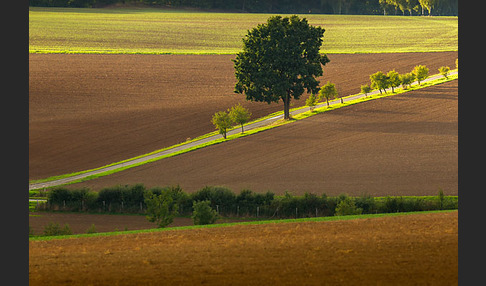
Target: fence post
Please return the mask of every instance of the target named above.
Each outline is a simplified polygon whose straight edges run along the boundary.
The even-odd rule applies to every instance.
[[[239,217],[239,206],[237,206],[237,217]]]
[[[296,206],[296,218],[298,218],[298,208]]]
[[[257,206],[257,219],[259,216],[259,206]]]

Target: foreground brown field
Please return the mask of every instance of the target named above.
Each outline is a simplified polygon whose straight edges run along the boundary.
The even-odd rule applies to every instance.
[[[271,191],[281,196],[288,190],[295,195],[302,195],[306,192],[336,196],[343,193],[357,197],[366,193],[373,196],[402,195],[436,195],[441,187],[447,195],[458,195],[458,79],[446,83],[406,93],[353,105],[328,112],[260,133],[230,141],[130,169],[104,177],[68,186],[74,188],[87,186],[95,190],[110,186],[141,183],[149,187],[179,184],[187,192],[194,192],[207,185],[220,185],[228,187],[237,192],[245,188],[258,192]]]
[[[233,93],[234,82],[233,55],[131,55],[29,54],[29,179],[38,179],[97,167],[146,153],[196,137],[215,130],[209,120],[216,111],[224,110],[239,102],[248,107],[256,118],[282,109],[282,104],[250,103],[244,97]],[[327,80],[335,83],[341,95],[359,93],[360,84],[369,83],[369,75],[379,70],[386,72],[393,69],[400,73],[408,72],[417,64],[426,64],[432,73],[437,73],[437,68],[444,65],[454,68],[458,52],[443,52],[439,53],[363,54],[329,54],[331,62],[324,67],[324,75],[320,80],[323,85]],[[294,101],[294,106],[302,106],[305,102],[305,95],[300,101]]]
[[[273,224],[227,227],[210,229],[178,230],[152,233],[29,242],[29,285],[197,285],[201,284],[216,285],[458,285],[458,212],[423,214],[343,221]]]

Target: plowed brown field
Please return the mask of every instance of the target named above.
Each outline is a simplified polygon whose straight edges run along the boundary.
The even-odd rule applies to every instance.
[[[215,130],[209,120],[216,111],[224,110],[239,102],[250,109],[254,118],[282,109],[282,104],[248,103],[242,95],[233,94],[234,76],[232,55],[110,55],[62,54],[29,54],[29,180],[94,168],[166,147]],[[335,83],[341,95],[347,95],[359,92],[360,85],[369,82],[369,75],[379,70],[386,72],[393,69],[400,73],[408,72],[417,64],[426,64],[432,73],[437,73],[437,68],[445,64],[454,69],[458,52],[443,52],[439,53],[367,54],[339,54],[329,55],[331,62],[325,66],[321,83],[328,81]],[[305,97],[294,102],[294,106],[304,105]]]
[[[359,196],[365,193],[375,196],[400,195],[436,195],[441,187],[447,195],[458,195],[458,80],[393,96],[349,106],[321,114],[270,130],[140,166],[107,176],[70,186],[75,187],[87,186],[94,189],[122,184],[144,183],[147,187],[179,184],[187,192],[194,192],[207,185],[219,185],[226,186],[237,192],[245,188],[258,192],[270,191],[282,195],[286,190],[298,196],[308,192],[336,196],[342,193]]]
[[[236,226],[209,229],[179,230],[138,234],[29,242],[29,285],[261,285],[458,285],[458,212],[423,214],[343,221],[294,223]]]
[[[49,223],[56,223],[62,226],[68,224],[73,234],[85,234],[94,223],[96,232],[108,232],[128,230],[153,229],[158,226],[154,223],[147,220],[145,215],[118,215],[98,214],[76,213],[50,212],[33,212],[29,214],[29,225],[32,229],[35,235],[42,235],[45,228]],[[175,217],[173,222],[168,227],[190,226],[194,225],[192,218],[184,217]],[[248,221],[248,219],[240,218],[219,218],[216,223],[224,223]]]

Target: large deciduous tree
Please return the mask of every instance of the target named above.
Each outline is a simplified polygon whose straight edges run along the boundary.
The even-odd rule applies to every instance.
[[[298,100],[305,90],[309,93],[317,93],[319,90],[317,77],[323,75],[322,66],[329,62],[328,56],[319,53],[323,35],[325,30],[323,28],[309,25],[307,20],[294,15],[290,17],[273,16],[269,18],[265,24],[261,24],[249,31],[243,40],[243,51],[238,53],[234,62],[235,74],[237,81],[234,92],[244,94],[247,100],[270,103],[282,100],[284,104],[284,118],[289,120],[290,114],[289,110],[291,98]]]

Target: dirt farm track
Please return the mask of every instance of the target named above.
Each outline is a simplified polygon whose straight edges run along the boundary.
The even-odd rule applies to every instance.
[[[29,285],[252,285],[458,285],[458,212],[423,214],[341,221],[293,223],[237,226],[207,229],[177,230],[150,233],[29,242]]]
[[[235,55],[107,55],[29,54],[29,179],[38,179],[97,167],[146,153],[196,137],[214,130],[210,120],[215,111],[224,110],[239,102],[250,109],[255,118],[283,109],[281,104],[251,103],[246,101],[244,96],[233,94],[234,74],[232,59]],[[444,65],[454,68],[458,52],[443,52],[439,53],[369,54],[329,54],[331,62],[325,66],[321,83],[328,81],[335,83],[341,95],[347,95],[359,92],[360,85],[369,82],[369,75],[380,70],[386,72],[393,69],[400,73],[409,72],[416,64],[424,64],[430,69],[430,73],[437,73],[437,68]],[[304,106],[306,95],[300,101],[294,101],[294,106]]]

